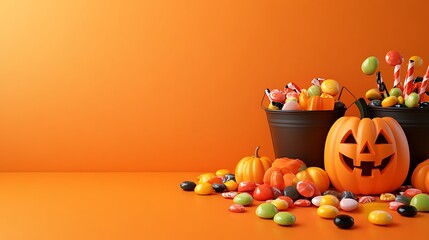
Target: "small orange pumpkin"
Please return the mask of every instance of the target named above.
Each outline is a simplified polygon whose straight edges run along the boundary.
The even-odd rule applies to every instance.
[[[414,187],[419,189],[423,191],[424,192],[429,193],[429,159],[426,160],[418,164],[412,173],[411,182]]]
[[[328,175],[326,171],[321,168],[317,167],[308,167],[308,168],[302,171],[298,172],[293,180],[293,183],[296,184],[300,181],[304,180],[308,180],[314,183],[320,191],[320,192],[324,192],[329,188],[330,184],[330,180]]]
[[[406,135],[397,121],[391,117],[375,118],[342,117],[335,122],[328,133],[325,144],[325,152],[324,157],[325,169],[328,174],[332,184],[336,189],[341,191],[348,190],[356,194],[379,194],[393,191],[400,187],[404,181],[408,173],[409,165],[409,149]]]
[[[237,182],[239,183],[243,181],[252,181],[256,183],[262,184],[263,182],[264,175],[267,169],[271,168],[272,161],[267,157],[259,157],[258,153],[259,145],[255,151],[254,156],[245,157],[238,162],[236,166],[235,173],[235,177]]]
[[[275,160],[272,165],[265,173],[263,183],[277,188],[282,191],[285,187],[293,185],[293,179],[295,178],[295,174],[299,172],[306,168],[305,164],[302,160],[298,159],[291,159],[286,157],[284,158],[280,158]]]

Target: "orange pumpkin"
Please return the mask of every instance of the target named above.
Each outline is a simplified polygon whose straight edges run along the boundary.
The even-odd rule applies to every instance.
[[[306,168],[305,164],[302,160],[298,159],[283,158],[279,158],[274,161],[272,165],[265,173],[263,183],[267,184],[282,190],[287,186],[291,186],[296,173]]]
[[[308,180],[314,183],[317,187],[322,193],[328,189],[330,185],[330,180],[328,175],[326,171],[318,167],[308,167],[308,168],[302,171],[298,172],[293,180],[293,183],[296,184],[300,181],[304,180]]]
[[[412,173],[411,182],[414,187],[419,189],[423,191],[424,192],[429,193],[429,159],[426,160],[418,164]]]
[[[236,166],[235,173],[235,177],[237,182],[239,183],[243,181],[252,181],[256,183],[262,184],[263,182],[264,175],[267,169],[271,167],[272,161],[267,157],[259,157],[258,153],[259,145],[255,151],[254,156],[245,157],[238,162]]]
[[[356,194],[379,194],[396,190],[404,181],[407,175],[409,167],[409,149],[406,135],[397,121],[391,117],[375,118],[374,119],[366,118],[361,119],[356,117],[342,117],[335,122],[328,133],[325,144],[325,152],[324,157],[325,169],[328,174],[332,184],[339,191],[348,190]]]

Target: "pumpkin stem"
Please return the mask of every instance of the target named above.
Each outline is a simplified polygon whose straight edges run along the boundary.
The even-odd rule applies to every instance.
[[[255,150],[254,155],[255,158],[259,158],[258,152],[260,147],[261,146],[257,146]]]
[[[366,118],[370,118],[370,112],[366,102],[363,98],[359,98],[355,103],[359,110],[360,111],[361,119]]]

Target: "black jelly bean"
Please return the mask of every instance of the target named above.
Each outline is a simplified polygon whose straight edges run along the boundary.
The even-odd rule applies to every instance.
[[[413,217],[417,214],[417,210],[414,206],[408,205],[402,205],[397,208],[397,212],[402,216],[409,217]]]
[[[405,204],[406,205],[410,205],[411,199],[410,197],[403,195],[397,195],[395,199],[396,202],[400,202]]]
[[[223,182],[226,182],[230,180],[236,181],[235,176],[234,174],[225,174],[223,180]]]
[[[340,200],[341,198],[341,200],[347,198],[353,199],[357,201],[358,201],[358,198],[350,191],[343,191],[341,194]]]
[[[215,192],[220,193],[224,192],[226,190],[226,186],[224,184],[220,183],[216,183],[212,185],[212,186],[215,191]]]
[[[335,217],[333,221],[336,226],[343,229],[347,229],[351,228],[354,224],[354,220],[352,216],[340,214]]]
[[[381,103],[383,101],[379,100],[371,100],[368,105],[371,106],[382,106]]]
[[[342,195],[338,192],[334,190],[327,190],[321,195],[325,196],[323,195],[332,195],[338,198],[342,197],[340,196]]]
[[[285,187],[283,191],[285,197],[286,196],[287,196],[291,198],[295,201],[299,199],[303,199],[304,197],[297,191],[296,186],[287,186],[289,187]]]
[[[181,188],[185,191],[194,191],[194,190],[196,186],[196,184],[194,182],[190,181],[183,181],[180,185]]]

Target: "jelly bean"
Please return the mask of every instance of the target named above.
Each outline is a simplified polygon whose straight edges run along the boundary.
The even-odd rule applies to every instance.
[[[254,199],[259,201],[263,201],[274,198],[274,194],[273,190],[271,186],[267,184],[262,184],[257,186],[253,193],[253,197]]]
[[[218,176],[213,176],[215,177],[211,177],[208,181],[208,183],[212,184],[212,185],[216,183],[223,184],[223,180],[222,178]]]
[[[276,214],[273,219],[275,223],[276,223],[283,226],[289,226],[294,224],[296,220],[296,218],[292,213],[286,212],[280,212]]]
[[[388,212],[381,210],[375,210],[371,212],[370,213],[368,216],[368,220],[372,223],[376,225],[388,225],[392,223],[393,221],[393,217]]]
[[[352,211],[358,208],[359,204],[355,199],[349,198],[345,198],[341,200],[339,204],[340,209],[344,210],[345,211]]]
[[[323,218],[333,219],[334,218],[338,215],[339,211],[336,207],[329,205],[324,205],[319,207],[318,206],[317,213],[318,215]]]
[[[185,191],[194,191],[196,184],[194,182],[190,181],[183,181],[180,185],[181,188]]]
[[[334,190],[328,190],[324,192],[323,195],[332,195],[338,198],[342,197],[341,196],[341,193],[338,192]]]
[[[255,182],[251,181],[243,181],[238,184],[238,192],[253,192],[255,190],[257,186]]]
[[[230,205],[228,209],[229,209],[229,211],[236,213],[240,213],[245,212],[245,207],[243,205],[239,204],[233,204],[231,205]]]
[[[270,203],[262,203],[257,207],[255,212],[258,217],[263,218],[273,218],[278,212],[277,208],[272,204]]]
[[[358,198],[350,191],[343,191],[341,194],[340,200],[341,199],[348,198],[353,199],[357,201],[358,201]]]
[[[294,206],[304,207],[308,207],[312,205],[311,204],[310,200],[306,199],[299,199],[294,202]]]
[[[411,200],[411,197],[403,195],[397,195],[395,199],[396,202],[401,202],[405,204],[405,205],[409,205]]]
[[[311,203],[315,206],[319,207],[320,205],[320,199],[323,197],[321,196],[315,196],[317,197],[313,197],[311,200]]]
[[[364,74],[371,75],[377,70],[378,64],[379,63],[378,59],[374,56],[371,56],[367,58],[362,62],[361,69]]]
[[[429,210],[429,195],[427,194],[422,193],[415,195],[411,200],[410,205],[415,207],[419,212],[428,212]]]
[[[404,205],[404,203],[395,201],[391,201],[390,203],[389,201],[389,209],[396,211],[398,207]]]
[[[311,197],[313,196],[315,192],[315,188],[313,186],[310,181],[306,180],[301,180],[303,181],[299,181],[296,185],[296,188],[299,194],[300,194],[305,197]]]
[[[412,217],[416,215],[417,214],[417,210],[414,206],[406,205],[402,205],[397,208],[397,212],[402,216],[408,217]]]
[[[273,193],[274,193],[274,197],[275,199],[283,195],[283,191],[280,190],[276,187],[272,187]]]
[[[294,207],[294,203],[293,199],[287,196],[280,196],[276,199],[280,199],[286,201],[288,204],[288,208],[292,208]]]
[[[233,199],[233,202],[237,204],[240,204],[246,206],[250,206],[253,202],[253,198],[249,193],[245,192],[237,194]]]
[[[214,192],[220,193],[224,192],[226,190],[226,186],[222,183],[214,183],[216,184],[212,184],[212,188],[216,191]]]
[[[234,174],[225,174],[223,180],[223,182],[226,182],[231,180],[236,181],[235,176]]]
[[[284,196],[287,196],[291,198],[295,201],[304,197],[297,191],[296,186],[292,186],[294,185],[286,187],[284,189]]]
[[[324,195],[326,196],[322,196],[320,200],[320,206],[326,205],[330,205],[336,207],[340,206],[339,205],[339,199],[336,197],[332,195]]]
[[[207,180],[212,177],[216,175],[213,173],[204,173],[200,175],[196,178],[199,180],[203,179],[201,178],[206,178]]]
[[[399,52],[392,50],[388,52],[385,57],[385,60],[388,65],[393,66],[397,65],[402,64],[403,60],[403,58]]]
[[[270,203],[274,205],[277,209],[278,210],[280,211],[285,210],[287,209],[289,205],[288,204],[285,200],[279,199],[274,199],[276,200],[272,200]]]
[[[226,199],[233,199],[238,193],[239,192],[235,192],[231,191],[232,192],[225,192],[221,194],[222,197]]]
[[[208,174],[203,174],[205,175],[200,175],[198,183],[208,183],[211,178],[215,177],[214,175]]]
[[[408,190],[407,188],[403,194],[405,196],[407,196],[411,198],[418,194],[422,193],[422,190],[415,188],[409,188]]]
[[[226,169],[220,169],[216,171],[215,174],[216,176],[223,177],[227,174],[230,174],[230,171]]]
[[[382,193],[380,196],[380,200],[383,201],[387,202],[392,201],[394,201],[396,197],[394,194],[390,193]]]
[[[225,187],[226,186],[227,191],[233,191],[237,190],[238,186],[237,182],[234,181],[234,180],[230,180],[224,183]]]
[[[417,56],[413,56],[408,60],[413,60],[414,62],[415,69],[416,68],[418,68],[422,66],[423,64],[423,59],[421,57]]]
[[[390,96],[385,98],[384,98],[381,103],[382,107],[391,107],[397,104],[398,102],[398,100],[396,96]]]
[[[334,219],[334,224],[338,227],[342,229],[347,229],[351,228],[354,224],[354,220],[353,217],[349,216],[350,215],[346,215],[340,214],[342,215],[337,215]]]
[[[212,193],[213,191],[212,185],[210,183],[205,182],[197,184],[194,190],[194,192],[200,195],[208,195]]]
[[[375,202],[376,200],[376,198],[372,196],[361,196],[363,197],[359,197],[359,203],[364,203],[362,204],[367,203]]]

